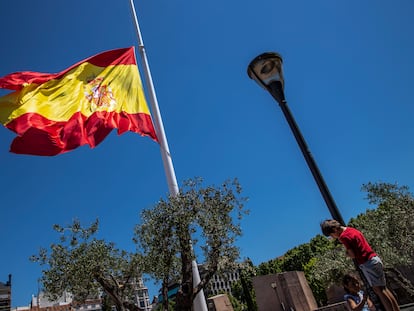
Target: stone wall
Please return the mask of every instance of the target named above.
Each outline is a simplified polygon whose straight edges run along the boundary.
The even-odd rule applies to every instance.
[[[258,310],[263,311],[311,311],[317,309],[317,304],[306,279],[302,271],[292,271],[262,276],[253,277],[253,286],[255,291]]]

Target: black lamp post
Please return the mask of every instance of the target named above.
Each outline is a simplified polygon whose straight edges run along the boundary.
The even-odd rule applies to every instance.
[[[345,223],[327,186],[317,166],[293,116],[287,104],[284,93],[284,82],[282,66],[282,58],[278,53],[268,52],[260,55],[253,59],[249,65],[247,71],[249,77],[257,82],[262,87],[268,91],[279,104],[305,159],[318,186],[333,219],[337,220],[345,227]],[[378,310],[383,310],[379,301],[355,260],[354,261],[355,267],[364,283],[367,288],[368,293]]]
[[[284,82],[282,66],[282,58],[278,53],[268,52],[260,55],[253,59],[249,65],[247,72],[250,78],[254,80],[262,87],[268,91],[279,104],[307,163],[316,182],[332,217],[343,225],[346,225],[328,188],[320,172],[302,135],[297,124],[294,119],[285,99],[284,90]]]

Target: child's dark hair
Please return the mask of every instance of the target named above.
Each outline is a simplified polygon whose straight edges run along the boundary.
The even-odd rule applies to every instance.
[[[323,221],[320,225],[322,232],[325,236],[328,236],[334,232],[336,231],[334,230],[341,227],[341,225],[337,220],[329,219],[324,221]]]
[[[344,288],[344,290],[348,293],[349,293],[348,284],[351,282],[358,282],[359,284],[359,279],[355,276],[352,274],[345,274],[342,280],[342,284]]]

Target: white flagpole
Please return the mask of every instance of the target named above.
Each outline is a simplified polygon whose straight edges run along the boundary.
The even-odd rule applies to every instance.
[[[149,94],[150,100],[151,109],[153,114],[154,124],[157,136],[159,140],[162,158],[163,162],[168,185],[169,191],[171,195],[177,195],[179,192],[179,190],[173,165],[167,141],[161,116],[151,74],[149,67],[147,58],[136,13],[134,5],[133,0],[130,0],[130,4],[135,24],[138,41],[138,47],[141,58],[147,85]]]
[[[194,311],[208,311],[203,289],[201,289],[194,299]],[[193,286],[194,284],[198,285],[201,281],[197,263],[195,259],[192,262]],[[192,241],[190,240],[191,251],[193,252],[193,250]]]
[[[138,47],[140,54],[149,94],[151,109],[153,116],[154,124],[157,136],[159,140],[162,158],[168,185],[170,195],[174,196],[178,194],[179,190],[174,168],[166,137],[162,120],[154,87],[152,77],[150,71],[146,54],[138,21],[133,0],[130,0],[130,5],[135,25],[138,41]],[[208,311],[203,290],[201,290],[194,299],[194,307],[195,311]],[[193,271],[193,280],[200,282],[200,277],[196,261],[194,259],[192,263]]]

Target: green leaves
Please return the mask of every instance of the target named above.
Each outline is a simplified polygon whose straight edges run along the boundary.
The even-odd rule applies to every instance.
[[[59,243],[51,243],[49,251],[44,248],[40,249],[39,254],[32,256],[31,260],[37,262],[45,268],[42,272],[41,281],[47,294],[55,299],[61,296],[65,291],[71,293],[77,301],[81,302],[90,297],[98,297],[103,290],[119,310],[124,309],[124,304],[128,304],[131,299],[134,285],[132,281],[141,276],[140,266],[142,266],[141,255],[133,254],[117,249],[113,243],[97,239],[93,237],[98,230],[98,219],[88,227],[83,227],[78,219],[68,226],[53,225],[53,229],[59,234]]]
[[[397,267],[401,265],[408,265],[412,264],[414,257],[414,199],[407,186],[400,186],[393,184],[380,182],[376,183],[369,183],[362,186],[362,190],[367,192],[367,201],[374,207],[350,220],[348,225],[354,227],[363,232],[366,238],[374,250],[381,258],[386,268]],[[335,282],[339,282],[345,273],[354,269],[352,261],[343,255],[343,247],[339,245],[320,254],[309,274],[314,279],[319,281],[326,287]]]
[[[381,256],[386,268],[397,267],[401,265],[409,265],[413,263],[414,257],[414,199],[407,186],[379,182],[377,183],[369,183],[362,186],[362,190],[366,192],[369,204],[374,206],[363,213],[350,220],[349,225],[362,231],[372,247]],[[339,283],[345,273],[355,269],[353,262],[345,255],[343,247],[319,234],[308,243],[294,247],[279,258],[271,260],[258,266],[258,274],[267,274],[295,270],[303,270],[316,299],[321,305],[326,299],[324,289],[335,283]]]
[[[399,186],[396,184],[390,184],[382,183],[370,183],[363,185],[362,189],[367,192],[367,198],[370,204],[378,204],[376,209],[370,210],[354,219],[349,224],[361,229],[374,249],[382,257],[385,266],[408,265],[413,263],[414,255],[414,199],[407,186]]]
[[[194,290],[190,292],[191,300],[196,292],[206,285],[209,279],[218,269],[226,269],[235,263],[239,256],[239,249],[233,244],[242,232],[240,222],[243,216],[249,212],[243,208],[246,199],[240,196],[242,190],[237,179],[224,181],[220,186],[209,186],[203,187],[201,178],[185,180],[178,195],[168,197],[168,201],[161,199],[153,208],[143,210],[141,214],[141,223],[135,227],[135,234],[134,239],[137,244],[137,248],[141,251],[146,259],[145,270],[154,278],[162,281],[164,286],[173,281],[180,281],[187,284],[192,284],[191,263],[193,256],[191,243],[199,243],[203,251],[207,271],[198,288],[193,284]]]

